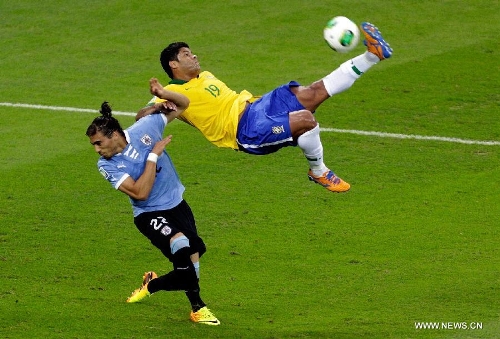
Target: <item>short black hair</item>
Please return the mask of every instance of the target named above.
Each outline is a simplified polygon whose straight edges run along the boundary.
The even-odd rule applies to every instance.
[[[173,73],[171,68],[170,67],[169,62],[172,61],[178,61],[178,57],[179,51],[182,48],[189,48],[188,44],[184,42],[175,42],[170,44],[161,52],[160,56],[160,60],[162,67],[167,74],[172,80],[173,78]]]

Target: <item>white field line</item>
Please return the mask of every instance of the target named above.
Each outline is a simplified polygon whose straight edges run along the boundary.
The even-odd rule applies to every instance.
[[[0,106],[14,107],[34,109],[48,110],[57,111],[76,112],[93,113],[97,115],[99,114],[99,111],[94,109],[88,109],[69,107],[52,106],[38,105],[27,104],[17,103],[12,103],[0,102]],[[118,115],[135,116],[137,113],[128,112],[114,111],[113,109],[113,114]]]
[[[429,136],[415,135],[409,134],[409,135],[393,133],[389,133],[372,131],[350,130],[339,129],[331,128],[322,128],[319,130],[327,132],[346,133],[360,135],[374,136],[387,138],[404,139],[426,140],[447,142],[464,144],[477,145],[498,146],[500,145],[500,141],[482,141],[478,140],[462,139],[449,137]]]
[[[474,145],[496,146],[500,146],[500,141],[487,141],[464,139],[448,137],[433,136],[411,135],[371,131],[351,130],[331,128],[321,128],[320,130],[323,132],[346,133],[350,134],[372,136],[387,138],[423,140],[448,142],[455,143]],[[56,111],[79,112],[99,114],[98,110],[69,107],[38,105],[0,102],[0,106],[15,107],[33,109],[51,110]],[[131,112],[113,111],[114,115],[135,116],[137,113]]]

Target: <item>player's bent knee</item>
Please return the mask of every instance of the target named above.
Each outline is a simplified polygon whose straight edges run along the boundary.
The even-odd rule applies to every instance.
[[[301,135],[315,128],[318,124],[312,112],[308,110],[302,110],[298,111],[290,112],[289,117],[290,127],[293,138],[297,138]]]
[[[171,253],[175,255],[177,251],[178,251],[183,248],[189,248],[190,246],[189,240],[185,235],[181,235],[171,240],[170,244],[171,252]]]
[[[192,266],[192,264],[190,252],[190,248],[188,247],[184,247],[175,252],[174,256],[173,254],[173,258],[172,262],[175,269],[179,267],[183,267]]]

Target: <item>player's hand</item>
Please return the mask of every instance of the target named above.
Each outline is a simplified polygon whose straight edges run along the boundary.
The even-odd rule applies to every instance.
[[[160,98],[161,97],[161,93],[164,89],[162,85],[159,82],[157,78],[151,78],[149,82],[150,82],[150,90],[151,94],[155,96]]]
[[[157,103],[155,104],[157,108],[157,110],[165,114],[167,114],[174,111],[177,111],[177,107],[173,102],[169,101],[164,101],[166,102]]]
[[[153,148],[151,152],[156,154],[159,156],[160,156],[167,145],[171,142],[172,136],[173,135],[170,135],[165,138],[157,142]]]

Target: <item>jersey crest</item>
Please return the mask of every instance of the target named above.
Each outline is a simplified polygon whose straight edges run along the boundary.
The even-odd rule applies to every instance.
[[[152,139],[148,134],[144,134],[141,138],[142,139],[140,139],[142,143],[148,146],[150,146],[152,143]]]

